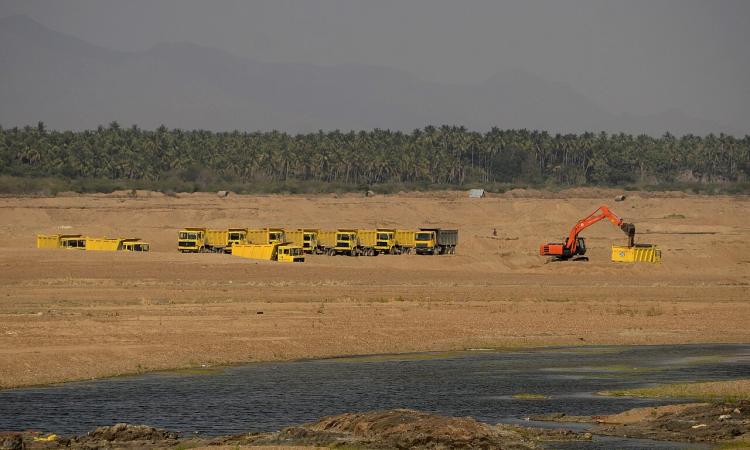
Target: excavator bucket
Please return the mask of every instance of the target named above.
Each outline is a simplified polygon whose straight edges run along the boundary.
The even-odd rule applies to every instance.
[[[620,226],[621,230],[628,235],[628,246],[632,248],[635,244],[634,245],[635,237],[635,231],[636,233],[635,225],[631,223],[623,222]]]

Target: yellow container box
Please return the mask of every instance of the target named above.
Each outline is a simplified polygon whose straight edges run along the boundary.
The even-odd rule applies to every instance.
[[[240,244],[231,246],[231,255],[252,259],[267,260],[274,260],[276,248],[279,244]]]
[[[401,247],[412,248],[416,246],[415,240],[415,236],[416,230],[396,230],[395,233],[396,240]]]
[[[117,251],[122,249],[122,239],[108,238],[97,238],[87,237],[85,244],[85,249],[89,251]]]
[[[320,231],[317,235],[318,241],[323,247],[330,248],[334,248],[336,245],[336,231],[324,230],[326,231]]]
[[[657,263],[661,262],[661,251],[656,245],[646,244],[638,244],[632,247],[612,245],[612,249],[611,260],[614,262],[624,262],[629,263],[642,262]]]

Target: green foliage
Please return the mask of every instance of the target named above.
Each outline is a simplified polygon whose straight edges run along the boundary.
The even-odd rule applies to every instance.
[[[620,134],[593,133],[554,135],[538,131],[493,129],[483,134],[454,126],[428,127],[407,133],[379,129],[345,133],[338,131],[292,135],[280,132],[216,132],[159,128],[152,131],[123,127],[116,123],[85,132],[50,131],[41,122],[34,127],[0,129],[0,192],[56,192],[62,190],[86,192],[139,188],[185,192],[225,189],[241,192],[282,192],[295,193],[338,192],[370,189],[379,193],[479,186],[500,192],[514,185],[557,187],[588,185],[627,186],[631,189],[675,189],[709,193],[741,193],[750,190],[750,135],[740,139],[729,135],[685,136],[679,138],[668,134],[658,138]]]

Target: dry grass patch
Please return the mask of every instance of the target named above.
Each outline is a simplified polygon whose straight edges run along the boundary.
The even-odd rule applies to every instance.
[[[651,387],[617,391],[611,391],[601,392],[602,395],[643,397],[658,398],[692,398],[705,400],[722,401],[731,401],[746,400],[750,399],[750,379],[739,379],[738,380],[707,382],[668,384]]]

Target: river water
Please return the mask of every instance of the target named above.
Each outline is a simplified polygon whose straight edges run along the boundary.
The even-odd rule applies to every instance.
[[[34,429],[65,434],[83,433],[97,426],[120,422],[141,423],[176,431],[214,435],[276,430],[289,425],[313,421],[323,416],[341,413],[405,407],[453,416],[471,416],[488,423],[506,422],[523,423],[528,416],[556,412],[578,415],[611,414],[635,407],[672,403],[668,401],[598,396],[597,392],[661,383],[730,379],[750,376],[750,345],[681,345],[677,346],[603,346],[511,351],[472,351],[452,353],[344,358],[278,363],[257,363],[217,369],[201,373],[163,373],[0,391],[0,430]],[[554,448],[686,448],[665,443],[603,438],[591,443],[555,444]],[[517,394],[539,394],[550,398],[529,400],[514,398]]]

